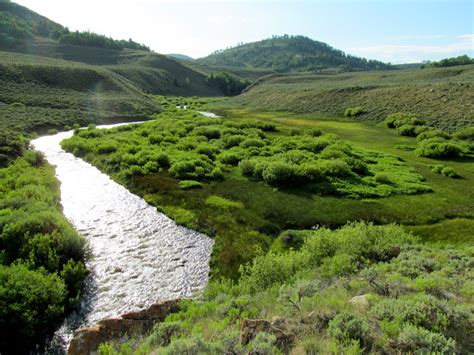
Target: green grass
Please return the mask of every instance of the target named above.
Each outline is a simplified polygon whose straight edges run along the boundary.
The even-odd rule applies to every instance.
[[[463,128],[474,123],[473,87],[474,83],[474,65],[458,67],[364,72],[336,74],[314,74],[276,75],[260,80],[242,95],[233,99],[233,104],[258,110],[289,112],[318,115],[319,118],[330,118],[341,116],[348,107],[362,107],[365,111],[356,117],[357,120],[368,120],[381,121],[389,114],[402,111],[415,114],[424,119],[431,125],[451,131]]]

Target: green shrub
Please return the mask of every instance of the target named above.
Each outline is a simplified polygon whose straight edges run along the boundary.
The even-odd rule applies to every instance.
[[[219,149],[216,147],[212,145],[208,144],[202,144],[198,146],[197,145],[196,152],[199,154],[205,155],[209,157],[213,157],[215,154],[219,153]]]
[[[363,344],[366,340],[369,334],[369,326],[367,321],[365,318],[349,313],[344,312],[337,315],[329,322],[328,329],[329,334],[336,339],[342,343],[347,343],[351,340],[358,340]]]
[[[144,169],[141,168],[143,167],[136,165],[131,165],[125,172],[126,176],[130,178],[131,177],[144,175],[145,173]]]
[[[474,139],[474,126],[470,126],[472,127],[467,127],[463,129],[456,131],[453,135],[453,137],[460,140],[464,140],[473,141]]]
[[[64,282],[55,274],[48,275],[44,270],[33,271],[21,264],[17,264],[9,266],[0,265],[0,321],[0,328],[2,332],[0,343],[0,350],[7,352],[25,352],[32,348],[34,344],[42,342],[44,337],[48,334],[57,323],[64,312],[64,304],[66,293]]]
[[[239,155],[239,154],[231,152],[222,152],[218,158],[221,163],[230,165],[234,166],[238,165],[241,159]]]
[[[162,142],[164,137],[160,134],[153,134],[148,136],[148,140],[150,144],[157,144],[157,145],[161,143]]]
[[[317,137],[321,136],[323,133],[321,129],[317,128],[312,128],[308,130],[308,133],[310,136]]]
[[[418,134],[417,139],[419,141],[421,141],[433,138],[438,138],[449,139],[452,137],[447,133],[439,129],[433,128],[426,130]]]
[[[215,180],[223,180],[224,178],[224,174],[220,166],[217,166],[213,168],[211,172],[206,175],[206,177]]]
[[[355,107],[351,107],[347,108],[346,109],[344,112],[344,116],[349,117],[354,117],[359,115],[365,112],[363,108],[359,106]]]
[[[109,154],[117,151],[117,146],[115,143],[111,142],[103,142],[105,143],[101,143],[97,148],[97,153],[100,154]]]
[[[240,145],[243,148],[256,147],[258,147],[256,148],[265,146],[265,142],[263,140],[255,138],[248,138],[244,140]]]
[[[179,179],[199,178],[204,176],[204,171],[199,170],[199,165],[196,164],[196,161],[181,161],[173,164],[169,170],[170,174],[175,177]]]
[[[243,176],[251,177],[254,175],[255,167],[256,166],[255,161],[249,160],[242,160],[238,165],[241,172]]]
[[[147,161],[143,167],[144,174],[148,174],[158,172],[159,170],[159,164],[155,161]]]
[[[447,339],[441,334],[435,332],[431,332],[425,329],[411,325],[406,325],[396,340],[396,349],[404,353],[408,353],[423,354],[427,353],[448,354],[452,354],[456,353],[456,345],[455,341],[451,339]]]
[[[280,162],[270,162],[266,167],[263,172],[262,177],[265,182],[271,184],[285,184],[290,182],[294,176],[292,167],[290,165]]]
[[[71,310],[76,307],[80,299],[83,283],[85,279],[89,272],[83,262],[76,262],[72,259],[69,259],[67,263],[64,265],[63,269],[60,273],[61,278],[63,279],[65,284],[68,296],[67,303],[67,310]]]
[[[432,127],[423,125],[420,126],[418,125],[416,126],[415,127],[415,135],[417,136],[424,132],[431,130],[432,130]]]
[[[424,124],[424,121],[414,116],[416,115],[399,112],[400,113],[396,113],[388,115],[384,121],[387,127],[390,128],[398,128],[404,125],[407,125],[420,126]]]
[[[440,173],[441,174],[448,177],[455,178],[459,178],[460,176],[459,174],[455,172],[455,170],[451,167],[446,166],[446,167],[443,168]]]
[[[442,159],[457,158],[463,156],[466,152],[466,147],[457,141],[449,140],[445,140],[442,138],[429,138],[431,139],[422,140],[418,145],[415,151],[418,156],[431,158],[438,159]]]
[[[205,136],[208,140],[214,139],[218,139],[221,137],[221,133],[220,129],[216,127],[212,127],[200,126],[195,129],[193,133],[196,135],[200,135]]]
[[[406,124],[399,126],[397,129],[398,134],[405,136],[413,137],[417,136],[416,130],[416,126],[415,126],[411,124]]]
[[[362,223],[353,223],[334,231],[323,229],[312,231],[308,234],[304,244],[299,251],[290,251],[285,254],[279,254],[272,252],[262,256],[257,256],[251,264],[247,265],[241,269],[241,285],[250,292],[263,290],[275,284],[289,283],[295,275],[304,268],[312,268],[322,265],[323,261],[329,265],[332,260],[326,260],[340,254],[345,256],[337,256],[335,260],[340,263],[342,269],[346,270],[348,256],[353,259],[354,271],[367,263],[374,262],[387,261],[396,256],[396,247],[401,244],[410,243],[411,237],[401,227],[391,226],[380,227]]]
[[[229,135],[231,136],[226,136],[224,139],[224,147],[227,148],[232,148],[230,147],[238,146],[244,141],[246,137],[243,135]]]
[[[263,131],[270,132],[276,132],[277,130],[277,128],[275,124],[274,123],[266,122],[258,122],[257,121],[256,126]]]
[[[169,155],[163,152],[162,152],[154,156],[155,161],[159,164],[160,167],[162,167],[166,168],[170,166],[170,160]]]
[[[183,190],[187,190],[197,188],[201,188],[202,186],[202,184],[200,182],[192,180],[183,180],[179,182],[179,187]]]
[[[172,206],[163,206],[162,208],[164,213],[174,220],[177,224],[192,227],[195,221],[196,221],[196,217],[195,213],[189,210],[180,207]]]
[[[434,174],[435,173],[441,174],[441,172],[445,167],[445,165],[439,164],[431,166],[431,170]]]
[[[433,296],[425,294],[419,294],[412,296],[408,296],[398,299],[385,299],[376,304],[371,310],[372,314],[379,320],[387,320],[391,321],[396,320],[425,328],[429,330],[444,332],[449,333],[461,328],[468,321],[469,315],[464,309],[449,304],[448,302],[440,300]]]
[[[323,259],[321,266],[321,274],[325,277],[331,277],[338,276],[338,277],[354,273],[357,269],[356,263],[352,256],[344,253]]]
[[[182,331],[182,327],[180,322],[162,322],[157,324],[154,328],[151,334],[148,339],[152,346],[168,346],[170,343],[173,337],[179,335]]]
[[[319,165],[323,176],[342,177],[348,176],[351,175],[351,170],[349,166],[345,161],[339,159],[335,159],[333,160],[322,160]]]

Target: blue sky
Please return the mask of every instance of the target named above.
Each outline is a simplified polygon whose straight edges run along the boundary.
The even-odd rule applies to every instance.
[[[334,47],[355,55],[396,63],[432,60],[463,54],[474,56],[474,0],[315,0],[311,1],[225,0],[196,1],[186,0],[89,0],[75,1],[53,0],[13,0],[74,30],[90,30],[117,38],[131,38],[146,44],[159,53],[181,53],[196,57],[204,56],[215,50],[232,46],[240,42],[256,41],[277,34],[301,34],[327,43]]]

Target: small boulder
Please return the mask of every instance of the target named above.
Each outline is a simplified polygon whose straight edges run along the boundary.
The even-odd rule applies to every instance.
[[[370,307],[369,295],[367,294],[363,294],[365,295],[356,296],[352,298],[349,302],[350,303],[359,309],[364,311],[369,309]]]

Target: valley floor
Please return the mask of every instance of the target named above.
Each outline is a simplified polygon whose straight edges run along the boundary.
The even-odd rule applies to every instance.
[[[318,115],[260,111],[238,108],[224,108],[216,106],[217,112],[232,120],[255,120],[274,123],[282,130],[319,128],[326,133],[333,133],[347,141],[355,148],[374,150],[395,155],[401,158],[407,165],[425,178],[428,185],[432,187],[433,192],[419,195],[398,195],[385,198],[367,199],[353,199],[318,196],[319,202],[314,210],[324,222],[324,216],[332,216],[333,226],[340,225],[349,220],[364,220],[379,223],[400,223],[427,241],[447,240],[446,232],[453,236],[449,239],[449,243],[473,243],[474,239],[474,169],[474,160],[470,158],[445,161],[420,157],[412,150],[408,151],[402,148],[411,147],[415,149],[417,142],[414,138],[401,136],[395,131],[388,129],[385,124],[368,121],[359,122],[345,117],[331,119],[323,118]],[[432,172],[432,166],[443,162],[454,168],[462,178],[454,179]]]
[[[201,99],[161,98],[161,104],[167,109],[153,121],[128,129],[119,129],[105,133],[90,128],[63,142],[63,147],[95,165],[179,223],[206,233],[215,240],[211,265],[212,279],[203,296],[193,301],[181,301],[179,310],[157,325],[148,337],[123,339],[115,343],[103,343],[99,349],[100,354],[195,353],[326,353],[471,352],[474,348],[471,341],[474,318],[472,311],[474,276],[472,272],[474,216],[474,165],[471,156],[443,161],[418,156],[414,150],[418,143],[415,138],[401,136],[380,123],[354,122],[347,118],[320,119],[316,116],[248,110],[233,106],[226,101],[212,102]],[[330,171],[326,183],[277,184],[274,175],[284,168],[271,160],[282,154],[280,148],[301,141],[324,142],[332,154],[319,153],[316,164],[329,156],[370,162],[369,176],[346,179]],[[264,166],[262,175],[246,176],[245,164],[229,163],[229,153],[236,153],[241,162],[256,159]],[[432,167],[443,163],[454,169],[460,177],[454,178],[440,174]],[[216,111],[223,119],[202,118],[190,110]],[[355,185],[370,180],[369,197]],[[384,176],[372,181],[370,176],[379,164]],[[238,139],[240,145],[229,148],[229,142]],[[175,109],[187,105],[189,110]],[[372,151],[380,152],[375,159]]]

